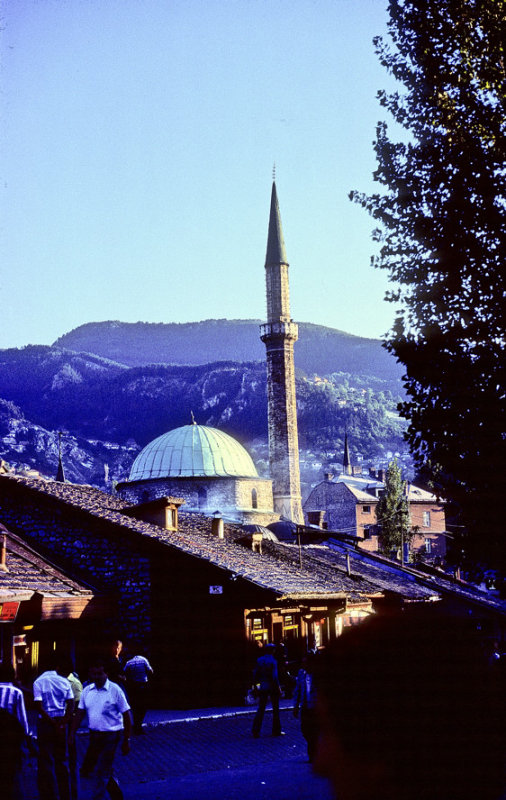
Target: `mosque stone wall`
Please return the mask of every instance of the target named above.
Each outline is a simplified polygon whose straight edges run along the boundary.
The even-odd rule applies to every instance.
[[[273,513],[272,483],[268,480],[260,478],[165,478],[120,484],[117,491],[127,504],[134,504],[169,496],[183,498],[185,502],[180,512],[197,511],[211,516],[217,511],[228,519],[234,519],[241,522],[245,516],[247,521],[256,522],[266,525],[279,517]],[[254,507],[253,490],[255,490],[257,507]]]
[[[273,503],[272,484],[270,480],[264,479],[256,479],[244,480],[237,481],[236,489],[236,504],[238,508],[242,509],[263,511],[272,514],[273,510]]]

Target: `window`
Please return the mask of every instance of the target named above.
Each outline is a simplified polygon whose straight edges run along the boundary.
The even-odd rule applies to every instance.
[[[423,514],[423,527],[431,527],[431,516],[430,511],[424,511]]]
[[[257,491],[254,487],[252,490],[252,495],[251,502],[253,510],[258,508],[258,498]]]
[[[432,540],[429,538],[425,538],[425,550],[426,554],[431,554],[432,548]]]
[[[371,506],[369,505],[365,505],[362,507],[363,513],[371,513]]]

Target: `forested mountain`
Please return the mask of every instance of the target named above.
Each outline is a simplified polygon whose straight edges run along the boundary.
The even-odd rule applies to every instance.
[[[138,449],[157,436],[175,427],[190,423],[192,412],[198,423],[221,427],[260,454],[267,437],[266,372],[263,361],[240,363],[230,361],[186,366],[156,364],[132,367],[88,353],[78,353],[57,347],[29,346],[22,349],[0,351],[0,396],[5,401],[0,409],[0,457],[16,465],[32,466],[48,474],[55,474],[57,461],[57,430],[64,430],[63,447],[68,477],[101,485],[104,480],[104,464],[108,463],[109,478],[122,480]],[[362,376],[341,371],[322,377],[306,376],[299,370],[297,376],[298,413],[302,457],[318,462],[341,461],[345,427],[348,431],[352,449],[367,458],[381,458],[386,449],[402,449],[402,423],[395,414],[401,384],[371,374]]]
[[[208,364],[218,361],[248,362],[265,360],[265,347],[259,337],[260,320],[227,320],[223,319],[181,324],[127,323],[111,321],[83,325],[59,338],[53,346],[81,352],[92,353],[128,366],[139,366],[156,363],[188,365]],[[295,366],[308,375],[326,375],[336,372],[344,372],[356,376],[369,376],[372,381],[376,379],[389,381],[391,391],[398,391],[402,370],[389,353],[383,348],[380,340],[358,337],[331,328],[305,323],[299,323],[299,339],[295,347]]]

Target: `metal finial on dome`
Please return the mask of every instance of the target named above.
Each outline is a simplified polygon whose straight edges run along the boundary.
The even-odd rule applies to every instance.
[[[194,415],[192,410],[190,410],[191,417],[192,421],[192,424],[195,425],[197,424],[195,420]]]

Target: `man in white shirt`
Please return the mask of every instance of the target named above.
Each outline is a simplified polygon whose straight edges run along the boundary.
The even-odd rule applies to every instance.
[[[103,800],[107,791],[113,800],[123,800],[123,794],[113,774],[113,765],[115,753],[119,742],[122,741],[122,753],[126,755],[130,749],[131,720],[129,704],[121,687],[109,680],[104,661],[96,659],[89,669],[90,683],[84,688],[79,701],[79,706],[71,727],[71,739],[73,740],[76,732],[86,715],[90,732],[90,739],[86,761],[95,771],[95,783],[92,796],[94,800]]]
[[[41,674],[33,683],[33,695],[38,714],[37,734],[38,746],[38,767],[37,778],[40,797],[46,800],[70,800],[70,776],[68,758],[67,728],[71,718],[73,707],[73,695],[71,686],[68,680],[56,671],[57,663],[55,658],[50,669]]]

